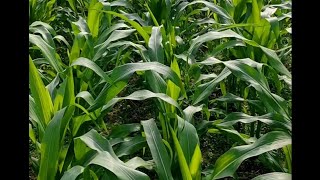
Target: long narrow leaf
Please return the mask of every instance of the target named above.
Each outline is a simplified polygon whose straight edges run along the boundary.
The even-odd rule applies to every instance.
[[[147,142],[151,152],[154,162],[155,160],[156,171],[158,175],[160,180],[173,180],[173,178],[171,172],[170,163],[170,159],[167,152],[162,140],[161,136],[153,119],[149,119],[151,120],[141,121],[141,123],[145,132]]]
[[[29,59],[29,71],[30,87],[31,91],[35,104],[37,112],[38,115],[39,113],[39,119],[44,126],[48,124],[53,114],[53,105],[48,91],[45,87],[36,67],[30,57]]]
[[[273,131],[266,134],[260,138],[255,142],[253,144],[234,147],[229,150],[221,156],[218,159],[215,164],[214,170],[209,179],[217,179],[225,177],[232,176],[233,174],[243,161],[248,158],[262,154],[269,151],[283,147],[291,143],[291,137],[287,134],[283,132],[279,131]]]

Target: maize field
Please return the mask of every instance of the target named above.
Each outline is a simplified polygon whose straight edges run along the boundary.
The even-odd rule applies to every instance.
[[[291,12],[292,2],[287,0],[89,0],[29,0],[29,178],[41,180],[201,180],[228,179],[277,180],[291,180],[292,168],[292,112],[291,55],[292,47]]]

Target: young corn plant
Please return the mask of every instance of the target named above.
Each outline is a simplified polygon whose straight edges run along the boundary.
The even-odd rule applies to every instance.
[[[201,0],[189,2],[184,0],[170,1],[165,0],[147,1],[108,1],[88,0],[86,1],[56,1],[59,7],[69,6],[75,15],[70,22],[72,36],[65,38],[45,22],[35,21],[29,27],[30,50],[29,67],[30,86],[29,107],[29,136],[41,157],[32,159],[38,179],[154,179],[149,174],[156,174],[157,179],[220,179],[227,177],[237,178],[237,168],[246,160],[256,156],[271,172],[254,178],[255,180],[276,177],[291,178],[291,117],[290,98],[285,93],[291,90],[291,73],[282,62],[291,51],[290,41],[282,44],[283,39],[290,39],[291,2],[252,0],[215,1],[211,2]],[[157,116],[147,120],[141,115],[141,123],[125,124],[109,128],[105,121],[106,114],[113,110],[114,105],[122,101],[141,101],[152,98]],[[234,145],[217,159],[212,169],[202,169],[202,152],[200,140],[205,133],[222,134],[233,141]],[[130,79],[135,74],[146,83],[140,89],[126,96],[120,95],[130,84]],[[62,53],[56,48],[59,47],[67,53]]]

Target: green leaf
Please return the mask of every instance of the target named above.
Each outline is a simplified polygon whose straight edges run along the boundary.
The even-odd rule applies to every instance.
[[[58,167],[58,163],[60,148],[61,148],[60,143],[61,139],[65,137],[60,135],[65,130],[66,126],[61,126],[67,124],[66,121],[68,122],[70,120],[71,116],[64,116],[67,108],[65,107],[56,113],[52,119],[49,123],[47,128],[45,130],[44,136],[42,141],[41,144],[41,155],[40,168],[39,172],[38,177],[39,180],[54,180],[55,177],[57,172]]]
[[[290,145],[286,145],[288,146],[283,147],[283,151],[285,155],[286,159],[286,168],[287,168],[289,173],[292,173],[292,146]]]
[[[88,146],[82,141],[78,138],[74,138],[74,150],[73,148],[74,156],[75,160],[78,161],[82,162],[83,165],[83,162],[87,162],[87,160],[92,158],[96,153],[96,151],[91,149],[90,147],[86,147]],[[77,118],[76,120],[78,120]]]
[[[116,155],[113,150],[108,140],[98,133],[96,130],[93,129],[81,136],[74,139],[79,139],[83,142],[90,148],[97,151],[98,152],[108,152],[115,160],[120,161],[121,161]]]
[[[45,42],[49,44],[48,45],[52,47],[53,48],[55,48],[55,46],[52,36],[47,28],[45,28],[45,25],[44,27],[42,23],[41,25],[35,26],[32,27],[32,26],[29,27],[29,31],[33,32],[33,34],[40,34]]]
[[[292,179],[292,175],[288,173],[278,172],[273,172],[271,173],[263,174],[256,177],[251,180],[290,180]]]
[[[79,34],[79,32],[86,32],[84,33],[89,34],[90,32],[90,30],[87,23],[85,19],[80,16],[79,15],[79,20],[75,22],[71,22],[73,23],[71,24],[76,26],[76,28],[72,27],[72,28],[74,31],[78,31],[74,33]]]
[[[162,139],[159,131],[157,128],[155,121],[152,119],[144,121],[141,121],[142,126],[143,126],[146,137],[147,142],[151,152],[153,159],[155,163],[156,169],[155,169],[158,175],[160,180],[173,180],[172,173],[171,175],[171,170],[170,159],[167,151],[162,141]]]
[[[55,30],[51,27],[53,26],[51,26],[47,23],[40,21],[36,21],[34,22],[29,26],[31,27],[42,26],[46,29],[53,35],[55,36],[56,34]]]
[[[32,126],[29,122],[29,137],[35,145],[37,141],[36,138],[35,134],[32,128]]]
[[[98,39],[96,43],[96,44],[100,44],[106,41],[109,34],[113,32],[115,30],[122,28],[129,28],[129,26],[128,26],[124,23],[118,23],[111,26],[112,27],[107,28],[97,37]]]
[[[192,121],[193,116],[196,112],[200,112],[202,109],[203,105],[197,106],[193,106],[191,105],[189,106],[183,110],[184,118],[187,122],[191,123]]]
[[[120,66],[117,67],[113,69],[109,76],[114,83],[116,83],[119,81],[123,81],[123,80],[127,81],[131,75],[137,71],[144,71],[151,70],[163,75],[165,77],[163,78],[168,78],[173,82],[180,87],[182,86],[182,83],[178,75],[168,67],[160,63],[156,62],[148,62],[144,63],[130,63]],[[98,96],[95,100],[94,105],[89,108],[90,111],[98,108],[102,106],[106,103],[106,99],[108,95],[109,91],[110,85],[106,84],[104,88],[103,88]],[[121,87],[124,88],[124,86]]]
[[[36,105],[33,98],[29,95],[29,118],[31,118],[31,122],[36,122],[38,129],[37,129],[39,133],[39,139],[42,139],[44,131],[44,122],[40,121],[39,115],[38,114],[38,110],[36,109]]]
[[[116,47],[123,46],[127,46],[125,47],[131,46],[135,48],[136,50],[144,52],[145,50],[146,52],[146,48],[142,45],[134,43],[130,41],[116,41],[118,42],[111,43],[107,46],[107,50],[108,48],[109,50]]]
[[[201,164],[202,158],[201,151],[199,145],[200,144],[197,144],[194,151],[191,161],[189,165],[190,172],[193,179],[196,180],[200,180],[201,178]]]
[[[70,49],[70,45],[66,39],[62,36],[60,35],[56,35],[58,36],[54,36],[53,39],[57,39],[60,43],[61,40],[66,46],[67,44],[67,48]]]
[[[255,100],[245,99],[241,97],[235,95],[231,93],[228,93],[224,96],[220,97],[216,99],[218,101],[231,103],[229,102],[245,102],[245,101],[254,106],[258,109],[262,111],[262,112],[264,111],[264,107],[263,102],[262,102],[259,100]]]
[[[115,7],[120,6],[118,7],[122,6],[125,7],[129,9],[133,9],[133,6],[132,5],[129,1],[118,0],[110,2],[110,6],[113,7]]]
[[[99,28],[100,24],[100,16],[101,12],[98,10],[101,10],[103,7],[102,3],[97,0],[92,0],[91,2],[90,0],[90,5],[88,9],[88,12],[87,23],[93,38],[97,37],[98,35]]]
[[[76,12],[77,11],[75,5],[75,0],[67,0],[69,4],[72,9],[72,10]]]
[[[54,106],[54,112],[55,112],[63,108],[62,106],[63,106],[64,95],[65,95],[67,83],[67,79],[65,79],[60,85],[60,86],[57,90],[57,92],[55,96],[55,98],[53,102]]]
[[[149,36],[141,26],[136,22],[132,20],[130,20],[124,15],[111,11],[102,11],[107,13],[110,14],[111,14],[115,16],[119,17],[127,22],[133,26],[139,33],[143,38],[144,39],[146,44],[150,43],[149,42],[149,38],[150,38]]]
[[[200,143],[199,140],[197,132],[195,128],[192,124],[187,121],[186,121],[178,116],[178,129],[179,135],[178,133],[179,142],[183,152],[187,164],[190,164],[191,160],[195,150],[196,146]]]
[[[130,63],[120,66],[116,67],[111,73],[110,76],[113,81],[116,82],[120,80],[125,79],[133,74],[134,72],[139,71],[144,71],[151,70],[163,75],[165,79],[166,78],[169,78],[172,82],[181,87],[181,81],[178,74],[177,74],[170,68],[160,63],[156,62],[146,62],[144,63]]]
[[[182,87],[182,91],[184,91],[183,86],[180,86],[180,87],[175,84],[170,80],[168,80],[167,85],[167,87],[166,94],[176,101],[178,100],[180,93]],[[174,58],[170,66],[172,70],[173,71],[177,74],[180,79],[181,79],[180,70],[179,66],[177,62],[176,58]],[[175,108],[172,106],[168,106],[167,109],[168,112],[174,112]]]
[[[96,73],[98,75],[104,80],[109,83],[112,84],[113,82],[108,76],[97,64],[90,60],[86,58],[81,57],[79,58],[71,64],[71,66],[75,66],[77,65],[89,68],[90,69]]]
[[[228,68],[224,68],[222,71],[216,78],[209,82],[201,85],[197,87],[193,98],[193,105],[197,104],[208,97],[219,83],[231,74],[231,72]]]
[[[219,130],[216,132],[220,132],[236,142],[239,142],[241,144],[248,144],[252,143],[253,140],[252,139],[248,139],[251,137],[245,134],[240,133],[237,131],[232,128],[234,127],[222,128],[219,126],[218,125],[218,129],[209,129],[208,132],[211,133],[217,133],[214,131]]]
[[[223,50],[228,48],[240,46],[244,46],[246,45],[242,42],[238,40],[230,40],[215,47],[210,54],[212,56],[214,56]]]
[[[39,119],[41,123],[45,128],[51,119],[51,117],[53,114],[53,105],[48,90],[46,89],[37,69],[34,64],[30,56],[29,59],[29,74],[31,94],[32,94],[35,104],[35,111],[36,109],[35,115],[39,115]]]
[[[126,164],[120,161],[115,160],[113,156],[108,152],[106,151],[101,151],[103,152],[99,152],[97,156],[93,159],[91,160],[89,164],[95,164],[103,167],[112,172],[116,175],[119,180],[138,180],[136,179],[143,180],[150,180],[150,178],[145,174],[141,172],[127,166],[126,165]]]
[[[154,93],[148,90],[140,90],[134,92],[128,96],[124,97],[114,98],[105,105],[103,106],[102,111],[106,109],[107,109],[115,104],[121,100],[125,100],[123,99],[130,100],[144,100],[150,98],[155,98],[155,97],[160,99],[176,107],[181,111],[182,111],[180,107],[177,102],[167,95],[162,93]]]
[[[184,154],[183,150],[175,133],[171,126],[169,126],[172,136],[176,152],[177,152],[178,160],[180,168],[181,173],[183,180],[192,180],[192,177],[185,157]]]
[[[116,30],[112,32],[112,33],[107,40],[100,44],[94,47],[96,53],[95,54],[93,58],[93,61],[97,61],[98,59],[102,57],[102,56],[107,50],[111,42],[113,42],[127,37],[131,35],[135,30],[133,29],[130,29],[126,30]]]
[[[48,89],[50,96],[53,102],[54,98],[56,89],[59,83],[59,76],[57,76],[45,87]]]
[[[75,100],[74,91],[74,85],[72,69],[71,68],[67,68],[66,71],[67,76],[60,85],[59,89],[57,91],[54,101],[54,110],[55,112],[71,104],[74,104]]]
[[[29,34],[29,39],[30,43],[34,44],[35,45],[40,49],[45,58],[49,63],[56,71],[60,73],[63,71],[62,67],[56,57],[56,52],[54,48],[52,47],[47,43],[38,35]]]
[[[201,82],[203,80],[213,79],[217,77],[218,76],[214,73],[210,73],[212,74],[200,74],[200,75],[196,82],[197,83]]]
[[[273,131],[264,135],[252,144],[234,147],[229,150],[221,156],[217,160],[214,167],[214,170],[209,179],[217,179],[232,176],[236,170],[240,165],[243,161],[251,157],[257,156],[266,152],[283,147],[291,143],[291,137],[284,132],[278,131]]]
[[[291,122],[285,119],[282,115],[273,113],[269,113],[261,116],[252,116],[239,112],[234,112],[229,114],[223,119],[224,120],[220,123],[216,125],[222,127],[228,127],[233,125],[237,123],[237,122],[246,123],[251,123],[256,121],[260,121],[267,124],[277,128],[283,128],[283,129],[291,131],[292,127]]]
[[[269,58],[268,61],[272,67],[278,71],[280,73],[286,75],[291,78],[291,74],[287,69],[282,63],[276,53],[272,50],[267,48],[260,45],[256,42],[252,40],[249,40],[231,30],[224,30],[226,31],[221,31],[219,32],[215,31],[211,31],[207,33],[203,34],[192,40],[192,42],[189,48],[188,53],[189,55],[195,52],[195,50],[199,48],[202,43],[210,41],[223,38],[231,38],[231,37],[239,39],[252,46],[260,48]]]
[[[149,44],[148,45],[150,49],[149,48],[150,59],[151,61],[155,61],[164,64],[164,53],[162,45],[162,35],[160,31],[160,29],[163,27],[161,26],[159,27],[152,27],[152,32],[151,36],[149,40]]]
[[[216,39],[227,38],[234,37],[240,39],[244,39],[243,37],[236,33],[231,30],[227,30],[223,31],[219,31],[221,32],[215,31],[211,31],[201,35],[192,40],[191,44],[188,50],[189,55],[190,54],[195,52],[193,51],[197,49],[201,46],[200,45],[206,42],[216,40]]]
[[[219,6],[218,6],[215,4],[211,2],[200,0],[196,0],[198,1],[194,1],[187,3],[184,4],[180,3],[183,5],[179,6],[178,13],[177,17],[180,17],[183,10],[188,6],[195,4],[201,3],[205,5],[207,7],[212,11],[215,13],[216,13],[222,17],[227,19],[229,20],[233,19],[232,18],[228,13],[226,10]]]
[[[108,136],[108,138],[119,138],[128,136],[130,133],[140,131],[141,125],[140,123],[134,123],[130,124],[125,124],[114,127],[111,132]]]
[[[166,93],[167,85],[163,78],[156,72],[152,71],[146,71],[145,74],[147,81],[149,84],[152,91],[156,93]]]
[[[90,106],[94,104],[94,99],[91,94],[87,91],[81,91],[83,92],[79,92],[76,96],[76,98],[83,98]]]
[[[131,159],[124,163],[129,167],[135,169],[139,167],[143,167],[149,170],[153,170],[152,169],[154,165],[154,164],[153,160],[146,161],[139,157],[135,157]]]
[[[136,136],[132,138],[125,138],[125,141],[119,145],[115,152],[118,157],[122,157],[123,156],[132,154],[138,151],[147,145],[146,140],[144,137],[140,136]],[[127,139],[129,140],[126,140]]]
[[[85,168],[81,166],[78,165],[73,167],[67,171],[65,171],[61,179],[59,180],[76,180],[77,177],[81,174],[82,174]]]
[[[66,70],[67,76],[65,80],[66,82],[66,88],[63,99],[63,103],[62,107],[65,107],[69,105],[74,103],[75,102],[74,85],[73,72],[72,68],[69,68]]]
[[[227,66],[227,67],[233,74],[239,78],[248,82],[256,89],[261,100],[266,106],[270,112],[274,111],[280,114],[283,114],[287,119],[291,119],[289,117],[287,106],[285,100],[279,96],[275,94],[271,93],[266,79],[264,75],[253,68],[245,64],[240,61],[227,61],[223,63]]]

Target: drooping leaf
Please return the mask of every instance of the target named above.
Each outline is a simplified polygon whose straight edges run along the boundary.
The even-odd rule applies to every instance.
[[[95,164],[103,167],[112,172],[116,175],[118,179],[123,180],[135,180],[139,179],[144,180],[150,180],[150,178],[145,174],[141,172],[127,166],[126,165],[126,164],[120,161],[117,161],[110,153],[106,151],[101,151],[103,152],[99,152],[97,156],[92,159],[89,164]]]
[[[98,75],[104,80],[107,82],[109,82],[111,85],[113,82],[111,78],[110,80],[110,78],[97,64],[90,60],[86,58],[81,57],[79,58],[72,63],[71,66],[75,66],[77,65],[86,67],[90,69],[96,73]]]
[[[203,4],[207,7],[212,11],[216,13],[222,17],[227,19],[230,20],[232,19],[226,10],[219,6],[211,2],[200,0],[195,1],[182,4],[184,3],[181,3],[180,7],[179,5],[178,14],[179,12],[178,17],[179,17],[182,11],[183,10],[188,6],[195,4]]]
[[[49,63],[55,70],[56,71],[60,73],[63,71],[62,67],[59,61],[57,60],[56,55],[55,49],[52,47],[42,39],[39,35],[29,34],[29,39],[30,43],[34,44],[35,45],[39,48],[46,59]]]
[[[127,165],[127,166],[132,168],[135,169],[139,167],[143,167],[149,170],[151,170],[153,168],[154,164],[153,160],[146,161],[139,157],[135,157],[131,159],[124,163]]]
[[[140,90],[134,92],[128,96],[124,97],[114,98],[105,105],[103,106],[102,111],[112,106],[121,100],[127,99],[130,100],[144,100],[150,98],[155,98],[155,97],[160,99],[176,107],[181,111],[182,111],[180,107],[177,102],[167,95],[162,93],[154,93],[148,90]]]
[[[231,126],[237,123],[238,122],[247,123],[251,123],[256,121],[260,121],[267,124],[273,126],[271,127],[283,128],[283,129],[291,131],[292,127],[291,126],[291,122],[285,119],[282,115],[273,113],[269,113],[261,116],[252,116],[242,113],[238,112],[234,112],[227,115],[221,123],[217,124],[218,126],[225,127]]]
[[[105,138],[96,131],[96,130],[93,129],[81,136],[76,138],[76,139],[80,139],[83,142],[90,148],[97,151],[98,152],[108,152],[115,160],[120,161],[120,160],[116,155],[113,150],[112,147],[106,138]]]
[[[78,166],[75,166],[69,169],[68,171],[64,172],[64,173],[61,179],[59,180],[76,180],[77,177],[81,174],[82,174],[85,168],[81,166],[77,165]]]
[[[292,175],[288,173],[278,172],[272,172],[274,173],[269,173],[260,175],[252,179],[253,180],[290,180],[292,179]]]
[[[245,159],[262,154],[269,151],[283,147],[291,143],[291,137],[287,133],[279,131],[273,131],[264,135],[255,142],[253,144],[234,147],[229,150],[221,156],[218,159],[215,164],[214,170],[209,179],[217,179],[225,177],[232,176],[236,170]]]
[[[194,51],[200,47],[200,45],[206,42],[218,39],[225,38],[229,38],[233,37],[242,40],[246,43],[252,46],[260,48],[269,58],[268,58],[270,65],[280,73],[285,75],[291,78],[291,74],[283,64],[280,60],[276,53],[272,50],[267,48],[260,45],[256,42],[252,40],[249,40],[231,30],[227,30],[223,31],[219,31],[221,32],[215,31],[211,31],[195,38],[196,39],[193,39],[191,44],[188,50],[189,55],[193,53],[194,53]]]
[[[192,120],[193,116],[196,112],[200,112],[202,109],[203,105],[197,106],[193,106],[191,105],[189,106],[183,110],[184,115],[184,119],[190,123]]]
[[[250,83],[256,90],[263,103],[264,103],[269,110],[269,112],[273,110],[279,113],[279,114],[283,114],[287,119],[289,119],[287,106],[286,107],[285,100],[278,95],[271,93],[267,81],[264,75],[253,68],[245,64],[240,61],[226,61],[224,63],[231,72],[236,76]]]

